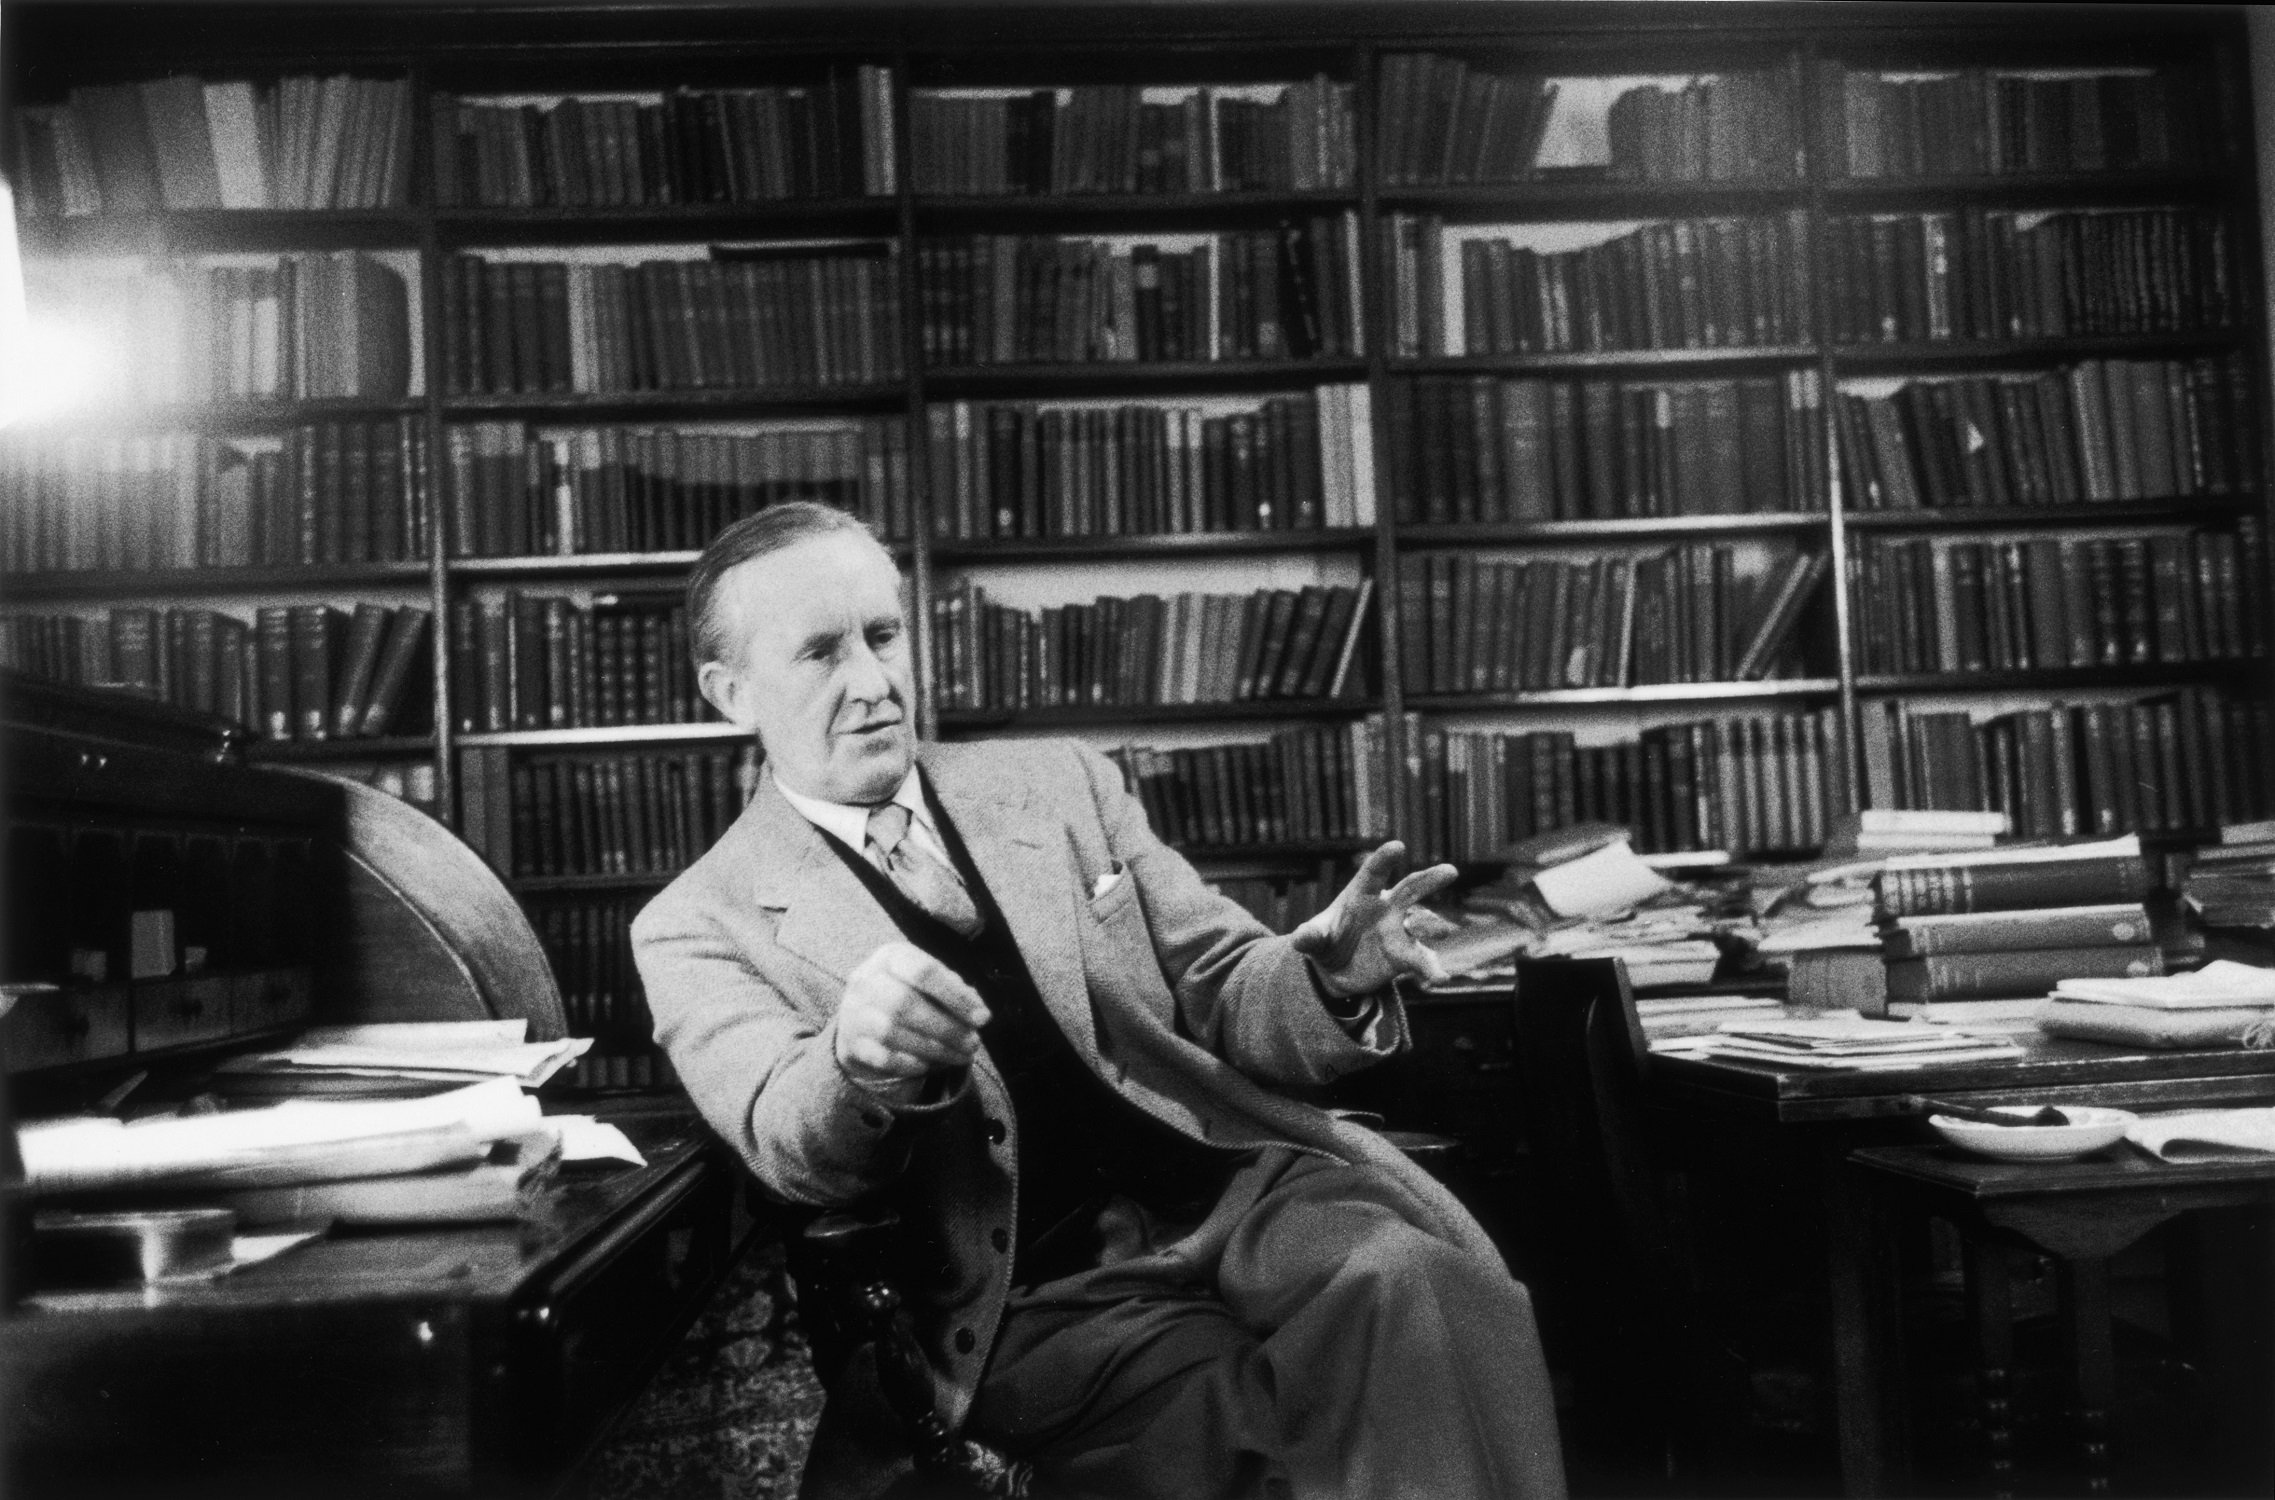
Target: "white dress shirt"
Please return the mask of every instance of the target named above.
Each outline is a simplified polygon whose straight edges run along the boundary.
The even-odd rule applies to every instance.
[[[868,843],[867,825],[871,810],[869,805],[835,803],[799,794],[777,779],[775,784],[790,805],[816,827],[832,835],[866,860]],[[909,833],[923,849],[953,873],[956,869],[943,841],[916,768],[912,766],[890,801],[908,809],[911,814]]]

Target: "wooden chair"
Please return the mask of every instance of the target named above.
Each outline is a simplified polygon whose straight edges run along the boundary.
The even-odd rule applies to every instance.
[[[1728,1470],[1718,1457],[1739,1424],[1728,1359],[1710,1341],[1692,1259],[1671,1208],[1642,1093],[1646,1046],[1623,965],[1616,960],[1522,960],[1517,967],[1513,1001],[1524,1127],[1536,1166],[1544,1244],[1543,1324],[1551,1362],[1572,1372],[1576,1385],[1575,1437],[1582,1451],[1609,1468],[1608,1481],[1696,1488]]]

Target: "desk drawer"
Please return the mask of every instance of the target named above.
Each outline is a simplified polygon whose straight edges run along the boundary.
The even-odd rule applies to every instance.
[[[726,1273],[736,1248],[735,1175],[716,1162],[698,1158],[667,1180],[633,1216],[542,1286],[530,1288],[505,1315],[499,1358],[482,1362],[501,1401],[489,1410],[498,1425],[477,1427],[486,1463],[501,1463],[513,1479],[558,1470],[592,1446],[675,1346]]]
[[[235,981],[219,975],[200,978],[139,981],[133,985],[133,1049],[140,1052],[213,1040],[229,1035],[232,1024],[232,988]]]
[[[313,985],[309,970],[294,968],[237,975],[231,981],[231,1029],[240,1035],[305,1022],[311,1014]]]
[[[130,1044],[130,1000],[125,985],[111,985],[92,989],[28,995],[19,1001],[0,1026],[0,1053],[9,1073],[126,1055]]]

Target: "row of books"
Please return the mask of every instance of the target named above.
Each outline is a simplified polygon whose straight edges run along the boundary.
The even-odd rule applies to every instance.
[[[1605,117],[1612,178],[1661,182],[1790,180],[1802,175],[1803,161],[1794,75],[1783,71],[1736,71],[1696,78],[1673,87],[1646,85],[1628,89],[1612,102]]]
[[[1424,53],[1392,53],[1381,59],[1377,113],[1378,157],[1382,183],[1391,187],[1510,183],[1531,175],[1559,95],[1554,81],[1502,75],[1475,68],[1460,58]]]
[[[1825,261],[1835,272],[1828,308],[1833,338],[1846,342],[2023,338],[2208,331],[2235,327],[2242,320],[2245,271],[2227,219],[2215,209],[2167,208],[2042,212],[1969,209],[1960,212],[1833,217],[1826,221]]]
[[[549,959],[559,988],[569,1035],[592,1038],[593,1045],[555,1085],[573,1089],[654,1088],[672,1082],[668,1061],[653,1039],[653,1023],[630,942],[629,927],[646,896],[550,895],[530,903],[531,923]]]
[[[787,199],[889,195],[895,191],[892,82],[885,67],[835,68],[811,85],[719,90],[674,89],[653,102],[619,97],[564,97],[548,104],[491,102],[444,93],[432,98],[435,152],[434,199],[439,207],[565,208],[774,202]]]
[[[2234,531],[2159,531],[2123,537],[1971,541],[1866,537],[1854,554],[1861,670],[1870,673],[2001,671],[2235,660],[2264,654],[2263,543],[2253,518],[2240,518]]]
[[[1010,95],[919,91],[910,96],[912,173],[918,193],[950,195],[1190,194],[1224,191],[1304,191],[1349,188],[1354,180],[1356,122],[1352,86],[1321,75],[1276,89],[1193,89],[1172,100],[1147,99],[1147,90],[1127,85],[1088,85]]]
[[[1826,841],[1828,819],[1847,805],[1837,710],[1829,709],[1656,726],[1623,743],[1581,745],[1567,730],[1516,734],[1452,729],[1433,719],[1410,716],[1407,728],[1406,822],[1423,857],[1479,862],[1499,858],[1510,843],[1585,821],[1610,821],[1634,830],[1634,847],[1645,852],[1728,850],[1742,854],[1814,851]]]
[[[464,253],[447,256],[440,272],[445,389],[452,394],[573,393],[758,389],[767,387],[872,384],[897,378],[902,372],[896,260],[884,243],[864,243],[830,247],[713,247],[711,260],[655,259],[634,264],[490,260]]]
[[[411,389],[408,288],[402,275],[384,261],[360,251],[284,253],[273,267],[201,265],[186,262],[46,261],[26,276],[28,300],[36,313],[80,328],[94,348],[119,352],[112,399],[142,403],[314,399],[401,400]]]
[[[461,752],[461,837],[501,873],[517,879],[569,876],[674,875],[696,859],[733,825],[757,789],[761,766],[755,744],[556,755],[516,755],[501,747],[470,748]]]
[[[277,446],[185,433],[61,435],[30,428],[0,440],[0,572],[150,569],[390,561],[422,555],[425,549],[424,450],[412,418],[391,422],[314,424],[288,429]]]
[[[201,608],[116,608],[100,616],[24,615],[0,617],[0,664],[65,683],[116,688],[232,720],[271,740],[321,741],[423,732],[432,660],[426,648],[427,608],[360,603],[349,613],[328,605],[260,606],[253,622]]]
[[[2195,166],[2203,151],[2185,77],[2160,70],[2041,75],[1970,68],[1918,76],[1852,70],[1828,61],[1819,74],[1831,158],[1848,176],[1864,178],[2154,170]]]
[[[535,595],[509,588],[500,600],[453,600],[447,616],[453,722],[464,732],[569,728],[694,722],[713,717],[694,685],[684,595],[680,592],[595,594],[588,605],[566,596]]]
[[[209,209],[354,209],[394,207],[404,204],[412,153],[410,89],[405,80],[290,75],[270,85],[178,75],[138,83],[77,87],[62,106],[25,106],[14,110],[19,206],[28,218],[54,218]]]
[[[1382,254],[1392,276],[1394,355],[1404,358],[1690,348],[1761,347],[1799,343],[1811,337],[1811,277],[1805,216],[1798,213],[1747,218],[1671,219],[1619,230],[1580,248],[1545,251],[1498,234],[1480,234],[1429,215],[1391,214],[1382,225]],[[1446,276],[1449,235],[1456,254],[1453,279]]]
[[[2275,826],[2248,823],[2223,826],[2218,843],[2199,848],[2181,880],[2181,893],[2186,904],[2208,927],[2275,928]]]
[[[1132,794],[1138,797],[1156,836],[1186,851],[1380,839],[1388,835],[1382,722],[1379,715],[1337,726],[1292,728],[1264,740],[1175,749],[1123,746],[1111,752]]]
[[[1735,380],[1552,380],[1487,377],[1418,377],[1387,386],[1386,417],[1395,513],[1409,522],[1508,522],[1820,510],[1825,505],[1821,377],[1813,369]]]
[[[2190,360],[2089,360],[2050,371],[1907,381],[1886,394],[1839,391],[1835,415],[1845,491],[1852,509],[2038,505],[2250,492],[2257,486],[2256,431],[2248,359],[2241,353]]]
[[[905,423],[898,417],[830,419],[747,432],[611,425],[540,429],[517,421],[452,425],[448,430],[451,556],[518,557],[699,549],[728,524],[770,505],[796,500],[820,501],[854,513],[888,538],[908,536],[911,511]]]
[[[1246,403],[1235,400],[1205,406],[1138,403],[1061,406],[1029,402],[933,405],[929,410],[930,475],[941,501],[932,509],[934,534],[945,538],[1122,536],[1372,526],[1376,517],[1369,388],[1351,383]]]
[[[1098,238],[984,235],[928,238],[917,247],[924,301],[921,335],[925,361],[932,366],[1342,357],[1362,354],[1355,213],[1290,222],[1275,230],[1177,237],[1174,244]]]
[[[1120,707],[1341,697],[1365,691],[1357,646],[1366,628],[1372,583],[1264,590],[1245,595],[1186,593],[1113,598],[1027,610],[991,603],[983,589],[968,579],[934,599],[931,674],[942,710],[1014,710],[1082,706]]]
[[[2048,837],[2204,830],[2223,822],[2269,815],[2265,768],[2274,746],[2267,703],[2227,700],[2208,688],[2190,687],[2135,702],[2062,703],[1998,714],[1978,722],[1962,711],[1924,711],[1898,701],[1872,701],[1861,706],[1860,733],[1867,790],[1873,806],[1999,811],[2007,814],[2020,837]]]
[[[1792,550],[1759,576],[1741,583],[1732,546],[1717,543],[1664,550],[1510,562],[1483,561],[1473,553],[1408,553],[1399,558],[1402,670],[1407,692],[1444,695],[1636,685],[1645,683],[1746,681],[1786,674],[1793,665],[1796,630],[1828,566],[1821,552]]]

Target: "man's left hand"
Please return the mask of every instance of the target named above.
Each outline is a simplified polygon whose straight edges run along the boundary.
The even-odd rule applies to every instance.
[[[1402,976],[1429,982],[1443,981],[1448,974],[1426,943],[1456,931],[1454,924],[1418,905],[1458,877],[1454,866],[1442,864],[1408,874],[1390,884],[1406,858],[1403,843],[1390,840],[1368,855],[1351,881],[1328,908],[1301,925],[1293,935],[1294,948],[1311,959],[1323,987],[1340,998],[1373,993]]]

